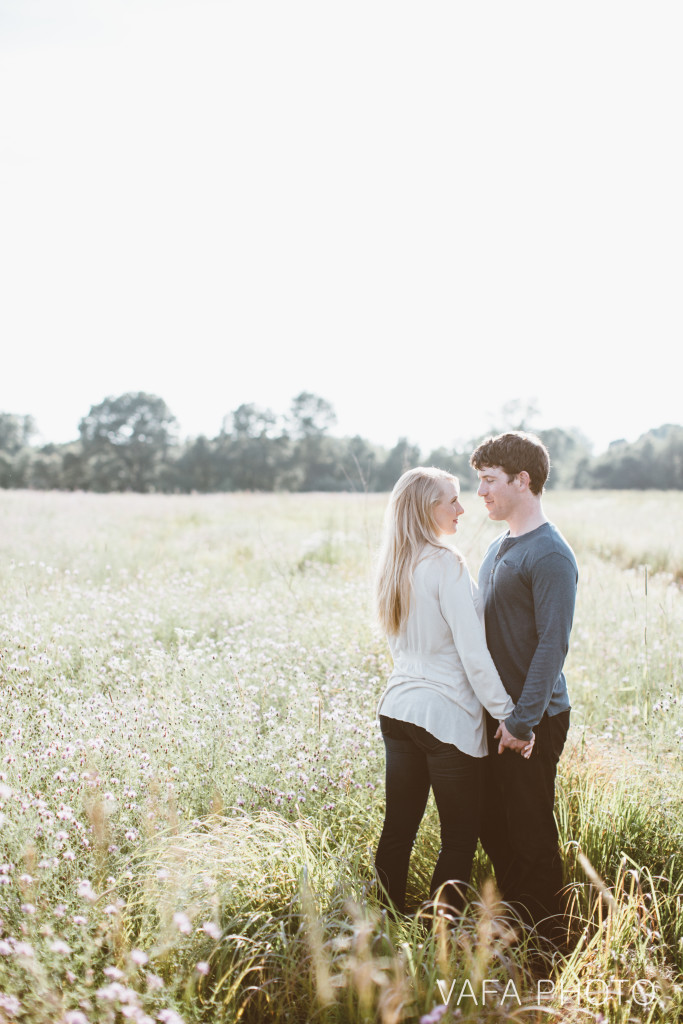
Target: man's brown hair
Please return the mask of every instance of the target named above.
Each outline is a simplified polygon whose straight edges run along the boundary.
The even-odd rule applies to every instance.
[[[509,482],[522,471],[527,471],[530,479],[530,490],[537,495],[541,494],[549,473],[550,461],[548,450],[540,439],[536,435],[519,431],[512,431],[485,439],[473,452],[470,458],[470,463],[476,471],[487,467],[500,468],[508,475]]]

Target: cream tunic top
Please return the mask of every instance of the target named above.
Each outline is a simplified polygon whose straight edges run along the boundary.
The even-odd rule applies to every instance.
[[[482,609],[477,606],[477,589],[465,563],[451,550],[426,545],[413,576],[409,614],[399,635],[387,638],[395,665],[378,707],[378,714],[419,725],[441,741],[451,743],[470,756],[483,757],[488,752],[483,707],[496,719],[506,719],[514,709],[514,703],[505,690],[486,646]]]

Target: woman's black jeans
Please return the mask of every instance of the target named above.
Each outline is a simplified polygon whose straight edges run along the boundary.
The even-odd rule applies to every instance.
[[[448,885],[442,891],[440,902],[458,910],[463,907],[479,830],[481,773],[482,759],[465,754],[455,746],[441,741],[419,726],[380,715],[380,723],[386,750],[386,809],[385,820],[375,859],[377,874],[387,897],[399,912],[404,913],[408,869],[412,847],[427,804],[430,786],[433,790],[440,820],[441,847],[430,886],[431,898],[447,882],[460,882],[460,886]]]

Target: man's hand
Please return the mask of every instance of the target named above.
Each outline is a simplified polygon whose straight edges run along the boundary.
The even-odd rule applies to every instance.
[[[518,739],[511,734],[502,720],[495,734],[494,738],[499,740],[498,754],[502,754],[506,748],[519,753],[527,760],[531,755],[535,741],[535,734],[532,733],[531,740],[522,740]]]

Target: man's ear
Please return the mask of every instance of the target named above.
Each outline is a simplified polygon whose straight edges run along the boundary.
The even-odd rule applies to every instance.
[[[530,476],[528,472],[522,469],[517,475],[517,479],[519,480],[522,490],[528,490],[530,483]]]

